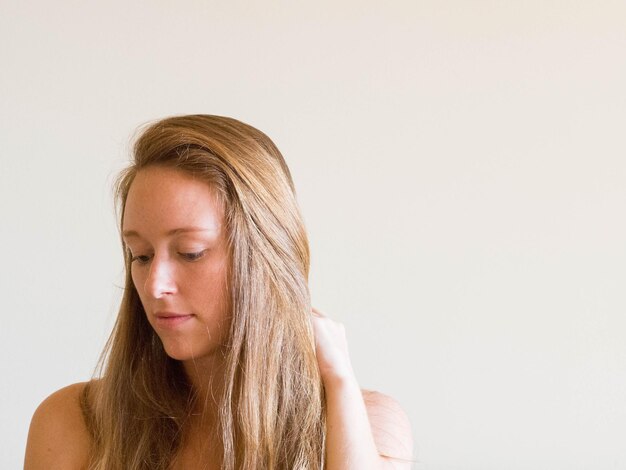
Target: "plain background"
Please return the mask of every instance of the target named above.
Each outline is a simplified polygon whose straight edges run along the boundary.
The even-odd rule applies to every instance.
[[[363,387],[383,391],[400,401],[412,421],[418,470],[626,469],[626,329],[624,287],[626,280],[626,143],[626,5],[621,1],[440,1],[373,2],[111,1],[105,2],[2,0],[0,7],[0,144],[1,330],[0,468],[21,468],[30,416],[43,398],[60,387],[89,378],[113,322],[120,296],[122,262],[111,196],[111,181],[127,159],[135,129],[144,123],[173,114],[204,113],[232,116],[262,129],[276,142],[292,169],[313,252],[311,288],[315,306],[346,325],[353,363]]]

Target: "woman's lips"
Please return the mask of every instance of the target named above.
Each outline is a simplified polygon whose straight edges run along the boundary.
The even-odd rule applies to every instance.
[[[183,324],[189,320],[195,315],[191,314],[184,314],[164,313],[160,313],[156,315],[155,322],[157,326],[167,328],[174,328],[179,326]]]

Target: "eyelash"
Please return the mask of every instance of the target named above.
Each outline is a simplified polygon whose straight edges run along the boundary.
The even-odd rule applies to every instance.
[[[204,256],[207,250],[203,250],[203,251],[191,253],[178,253],[183,259],[189,262],[193,262],[196,261]],[[142,260],[142,258],[148,258],[148,255],[142,255],[132,256],[131,254],[131,263],[136,261],[142,265],[146,264],[149,260]]]
[[[189,253],[177,253],[181,256],[186,260],[189,261],[195,261],[203,257],[205,253],[205,249],[204,251]]]

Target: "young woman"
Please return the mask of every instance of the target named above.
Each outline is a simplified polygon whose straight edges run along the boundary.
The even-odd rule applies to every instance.
[[[122,240],[126,265],[126,285],[116,324],[101,359],[99,378],[66,387],[49,396],[36,410],[30,428],[25,460],[25,470],[47,469],[352,469],[411,468],[412,441],[407,417],[394,400],[380,393],[360,391],[350,363],[343,327],[311,307],[308,289],[309,249],[289,170],[279,151],[265,134],[232,118],[200,115],[167,118],[148,127],[135,144],[133,162],[118,178],[117,189]]]

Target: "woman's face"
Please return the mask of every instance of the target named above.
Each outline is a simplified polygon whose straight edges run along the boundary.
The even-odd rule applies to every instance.
[[[179,170],[161,167],[149,167],[139,171],[131,185],[126,203],[123,224],[123,236],[132,257],[131,269],[132,279],[150,323],[161,340],[167,355],[181,361],[206,357],[217,351],[224,342],[230,318],[227,278],[230,259],[222,209],[209,185]]]

